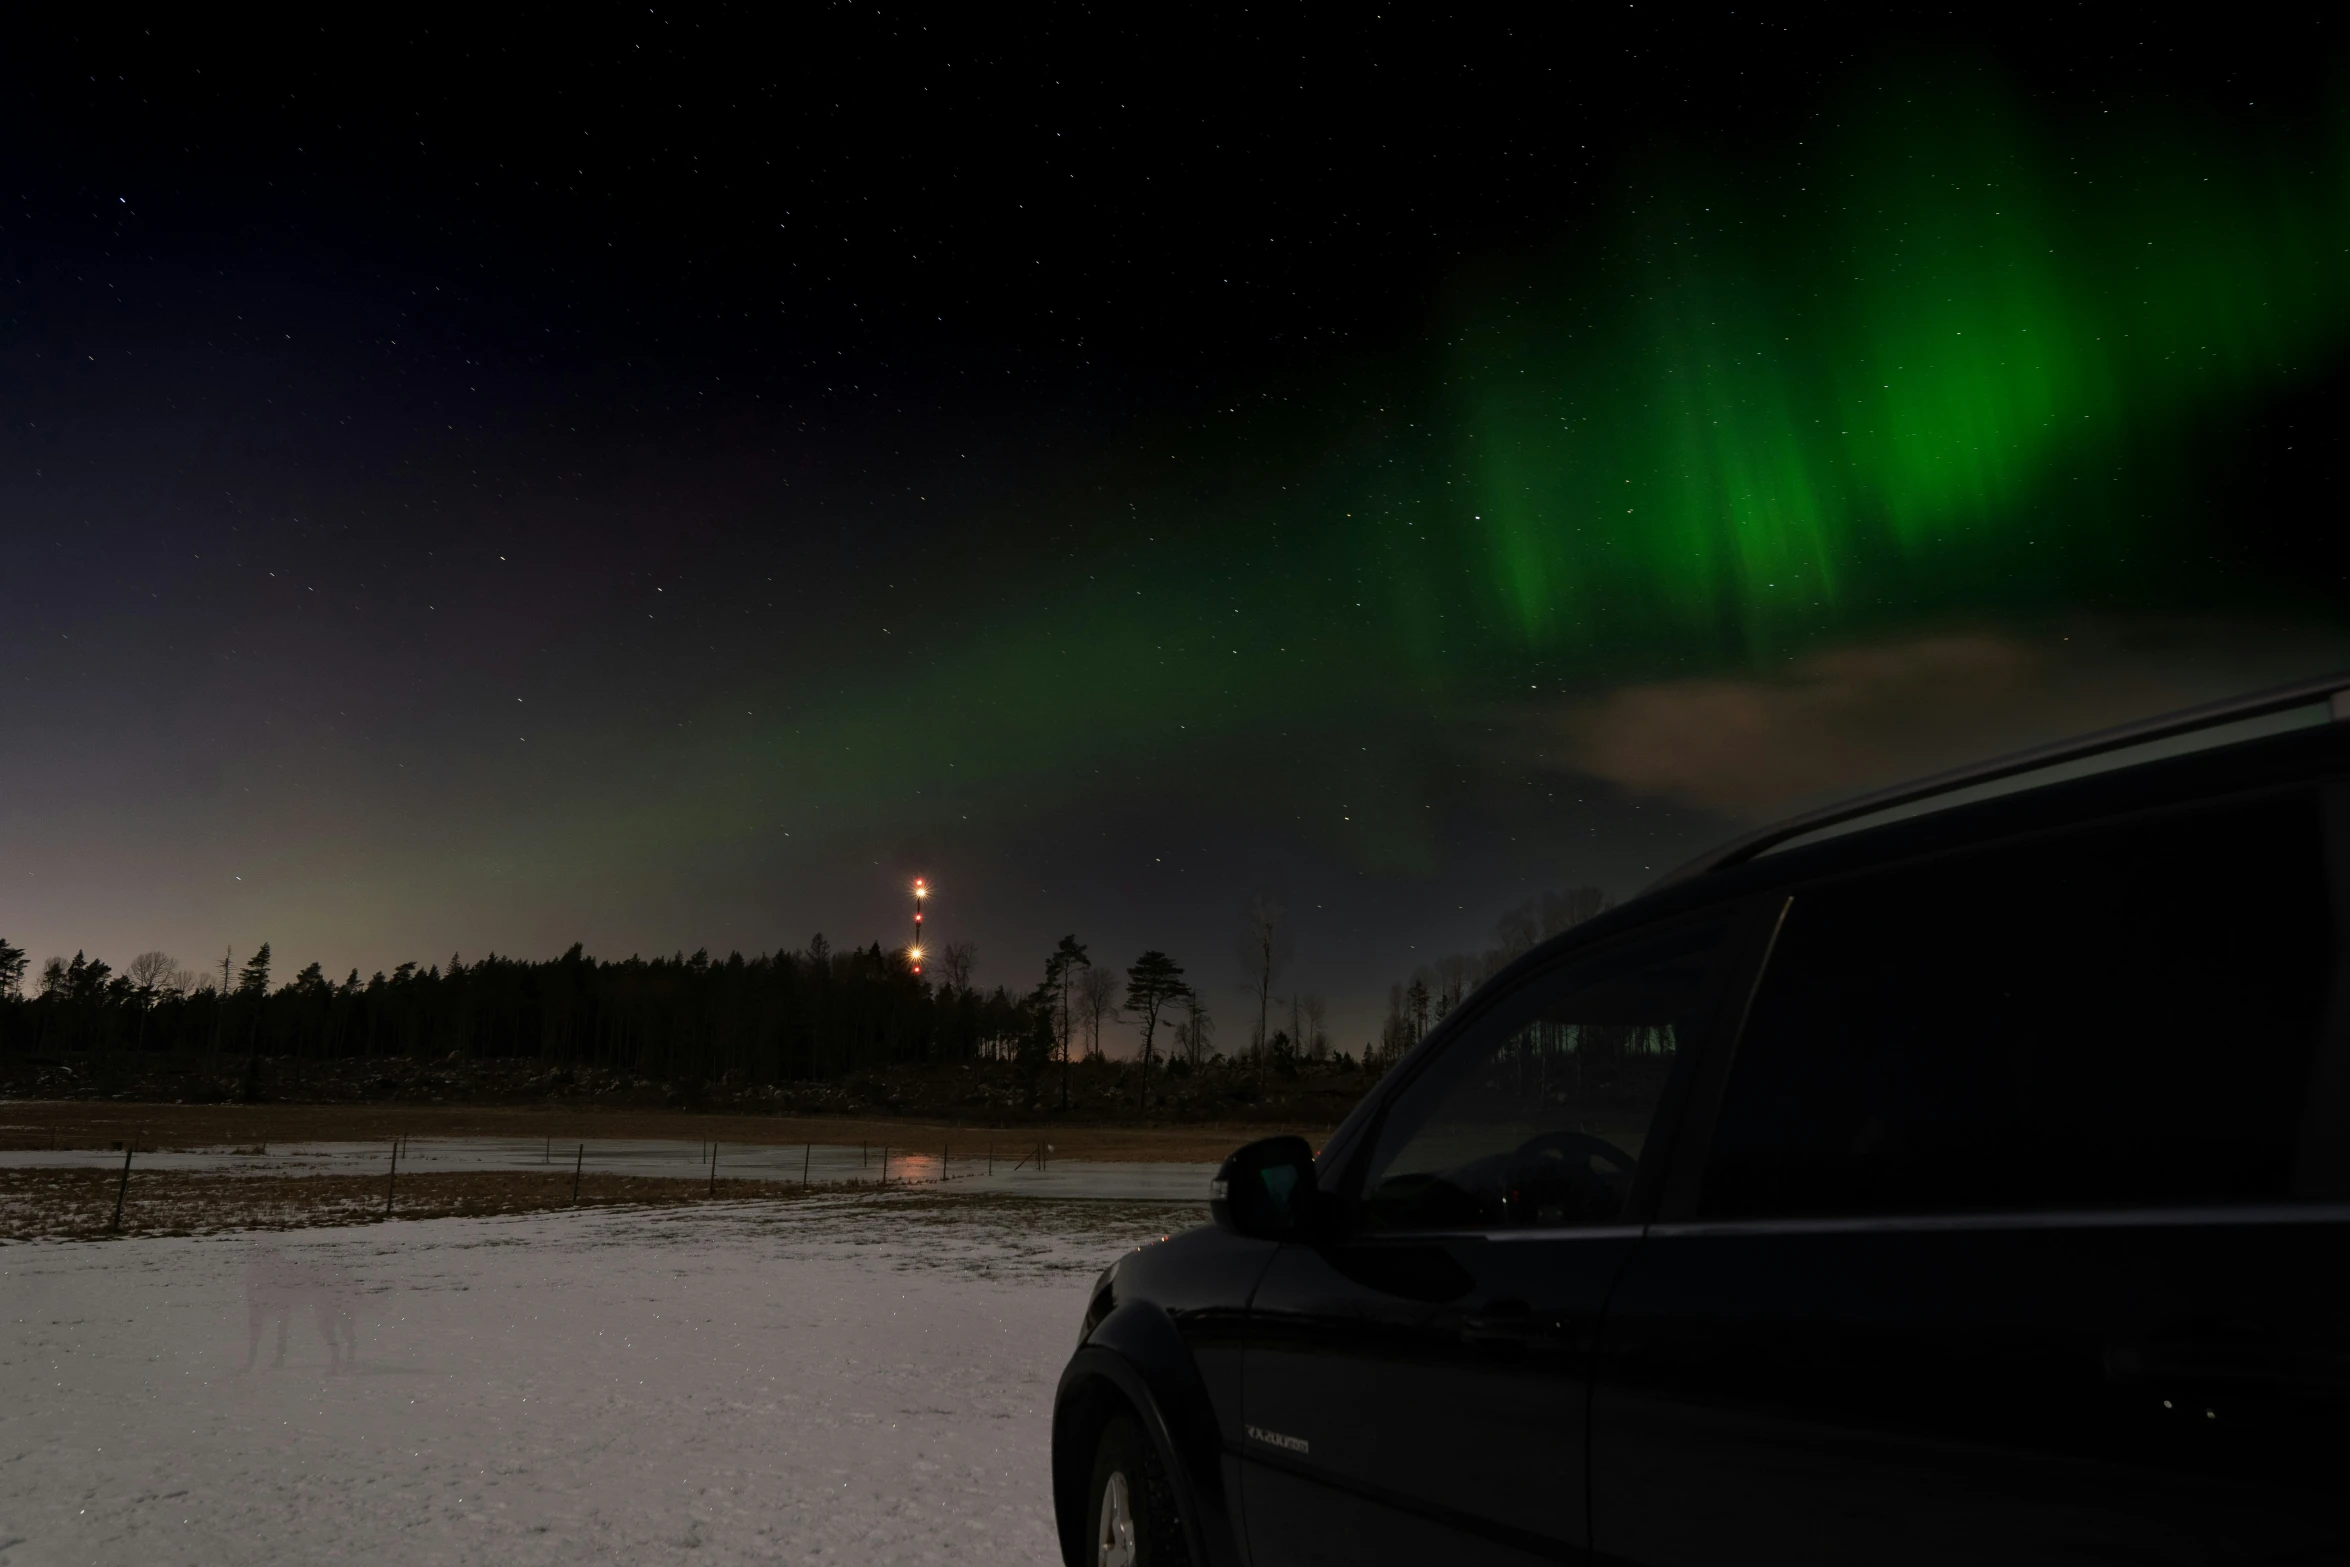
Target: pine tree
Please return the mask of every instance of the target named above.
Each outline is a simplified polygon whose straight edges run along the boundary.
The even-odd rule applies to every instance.
[[[1156,1025],[1163,1009],[1192,993],[1182,977],[1184,970],[1162,951],[1146,950],[1127,971],[1128,985],[1124,1005],[1138,1014],[1143,1024],[1142,1083],[1139,1105],[1147,1111],[1148,1078]]]
[[[1057,1040],[1063,1066],[1061,1108],[1066,1111],[1069,1106],[1069,1067],[1071,1051],[1071,996],[1078,969],[1090,968],[1087,950],[1072,934],[1063,937],[1047,965],[1044,990],[1053,993],[1058,1009]]]
[[[69,999],[78,1002],[96,1002],[102,998],[111,970],[110,966],[102,960],[88,960],[78,951],[67,971],[65,988]]]
[[[263,1006],[267,996],[271,956],[270,944],[263,943],[239,973],[236,993],[251,1000],[248,1045],[248,1059],[242,1096],[249,1103],[259,1100],[261,1085],[260,1050],[259,1036]]]
[[[266,995],[272,960],[271,947],[265,941],[239,973],[236,988],[239,995]]]

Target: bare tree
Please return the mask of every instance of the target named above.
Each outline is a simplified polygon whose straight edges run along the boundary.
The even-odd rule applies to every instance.
[[[126,966],[124,973],[132,988],[132,994],[140,1009],[136,1048],[143,1049],[148,1011],[155,1001],[171,994],[168,988],[178,973],[176,961],[157,949],[137,954]]]
[[[1297,1000],[1300,1045],[1307,1058],[1318,1062],[1327,1058],[1330,1050],[1330,1042],[1326,1030],[1326,1002],[1319,993],[1306,993]]]
[[[1187,1015],[1178,1023],[1177,1046],[1184,1061],[1194,1069],[1201,1067],[1213,1056],[1213,1019],[1194,990],[1183,999]]]
[[[1262,891],[1251,898],[1236,939],[1235,955],[1247,980],[1243,988],[1256,997],[1258,1014],[1251,1049],[1261,1067],[1268,1033],[1271,987],[1292,956],[1292,945],[1283,907]]]
[[[1376,1044],[1376,1064],[1383,1070],[1399,1061],[1417,1042],[1411,1020],[1409,991],[1405,985],[1399,983],[1389,986],[1388,1013]],[[1373,1057],[1366,1057],[1366,1065],[1373,1064]]]
[[[176,961],[164,952],[151,950],[137,955],[126,965],[124,973],[142,999],[150,1000],[168,994],[178,971]]]
[[[1504,962],[1528,950],[1541,941],[1591,919],[1611,905],[1611,900],[1599,887],[1587,886],[1562,891],[1547,891],[1505,912],[1496,922],[1497,956]]]
[[[1470,954],[1453,953],[1439,958],[1433,966],[1435,981],[1432,987],[1435,1013],[1440,1018],[1456,1008],[1480,978],[1478,960]]]
[[[952,989],[966,990],[970,988],[976,960],[976,945],[967,940],[947,944],[940,952],[938,966],[942,980]]]
[[[1089,1039],[1087,1060],[1101,1059],[1101,1028],[1105,1019],[1116,1021],[1119,979],[1114,970],[1089,966],[1081,972],[1077,985],[1079,1013],[1086,1023]]]

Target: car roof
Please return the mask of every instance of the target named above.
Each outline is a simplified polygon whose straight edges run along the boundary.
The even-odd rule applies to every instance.
[[[1667,875],[1634,898],[1536,947],[1508,969],[1517,972],[1636,924],[1761,891],[2024,834],[2350,771],[2350,672],[2266,690],[1975,764],[1796,816],[1734,839]]]
[[[1433,1028],[1394,1069],[1407,1076],[1518,980],[1621,933],[1764,893],[1994,841],[2350,774],[2350,672],[2272,689],[2035,749],[1863,796],[1747,834],[1680,868],[1628,901],[1537,944],[1501,968]],[[2238,726],[2298,711],[2303,721],[2240,739]],[[2136,747],[2200,739],[2202,748],[2136,760]],[[1947,804],[1872,825],[1872,815],[1943,802]],[[1990,798],[1971,797],[1968,791],[2010,780],[2022,783]],[[2110,765],[2085,775],[2068,769],[2100,757]],[[1807,835],[1848,828],[1804,843]]]

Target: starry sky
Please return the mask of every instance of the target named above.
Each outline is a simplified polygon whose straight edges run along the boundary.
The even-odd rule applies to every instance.
[[[1064,931],[1123,964],[1147,944],[1175,954],[1240,1026],[1233,933],[1251,897],[1278,899],[1296,925],[1292,986],[1326,994],[1341,1044],[1369,1034],[1386,985],[1544,889],[1596,883],[1619,896],[1754,819],[1984,753],[2349,663],[2339,461],[2350,366],[2350,79],[2322,22],[2229,36],[1893,29],[1655,13],[1536,33],[1510,18],[1041,13],[1022,24],[838,5],[793,15],[645,8],[562,25],[331,21],[241,33],[184,24],[28,36],[0,71],[0,933],[33,951],[209,960],[259,944],[337,973],[488,952],[689,952],[903,939],[905,884],[931,879],[933,939],[976,941],[981,979],[1026,987]]]

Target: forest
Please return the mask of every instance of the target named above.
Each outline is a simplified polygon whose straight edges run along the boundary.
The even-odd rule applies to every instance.
[[[1160,952],[1146,952],[1120,975],[1093,965],[1071,937],[1047,960],[1043,982],[1024,995],[970,984],[971,949],[946,949],[936,978],[919,973],[905,949],[833,948],[820,934],[799,951],[598,961],[577,946],[546,962],[493,955],[332,981],[316,962],[273,984],[271,947],[199,975],[159,952],[140,954],[121,971],[83,954],[49,960],[28,986],[26,953],[0,939],[0,1051],[47,1057],[140,1053],[213,1063],[362,1058],[528,1058],[552,1064],[605,1068],[665,1082],[782,1083],[908,1064],[1010,1059],[1039,1072],[1076,1052],[1099,1055],[1103,1021],[1123,1017],[1140,1025],[1146,1058],[1200,1061],[1208,1052],[1209,1019],[1179,966]]]
[[[322,1061],[369,1057],[511,1059],[611,1070],[661,1082],[777,1084],[893,1067],[1010,1060],[1040,1076],[1052,1063],[1101,1056],[1104,1023],[1123,1022],[1139,1035],[1146,1079],[1153,1065],[1197,1068],[1217,1058],[1214,1017],[1179,963],[1150,950],[1122,970],[1093,962],[1084,944],[1064,936],[1028,992],[972,984],[973,949],[963,943],[942,948],[925,974],[905,948],[832,947],[820,933],[799,950],[598,960],[577,945],[549,961],[494,955],[330,980],[315,962],[279,980],[269,945],[200,974],[160,952],[139,953],[121,970],[83,953],[50,959],[33,975],[25,951],[0,938],[0,1052],[43,1058],[140,1054],[206,1064]],[[1520,952],[1600,911],[1608,902],[1596,888],[1544,894],[1501,916],[1492,949],[1445,957],[1391,988],[1386,1026],[1360,1055],[1364,1067],[1391,1065],[1473,989]],[[1266,1066],[1333,1059],[1320,995],[1274,991],[1291,958],[1288,923],[1278,904],[1258,898],[1237,930],[1233,957],[1245,979],[1242,1058]]]
[[[178,968],[161,954],[143,954],[119,974],[97,959],[53,960],[28,988],[22,951],[0,941],[0,1049],[31,1053],[144,1051],[205,1058],[408,1056],[530,1057],[567,1064],[606,1066],[665,1080],[793,1081],[884,1065],[1039,1052],[1049,1036],[1042,1000],[919,977],[903,954],[877,947],[834,949],[819,935],[800,951],[713,959],[708,953],[599,962],[577,946],[547,962],[496,956],[425,967],[405,962],[388,974],[329,980],[315,962],[275,986],[266,945],[222,983]]]

